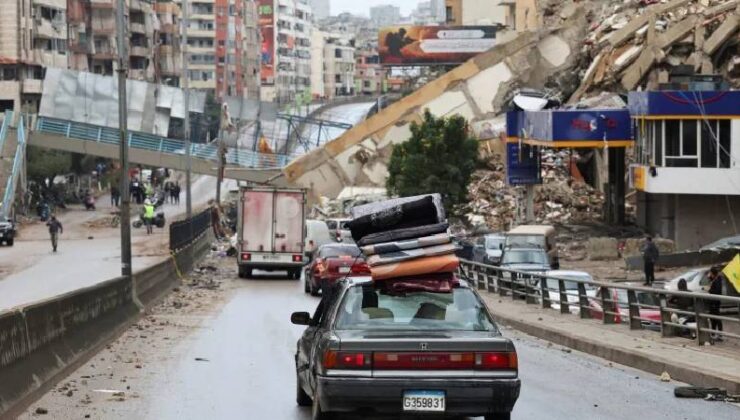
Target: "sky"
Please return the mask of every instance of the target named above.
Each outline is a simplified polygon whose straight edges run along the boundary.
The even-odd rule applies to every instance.
[[[401,11],[401,15],[409,15],[410,13],[416,6],[420,0],[330,0],[331,10],[331,14],[336,15],[342,12],[348,12],[359,15],[368,16],[370,7],[379,5],[392,4],[400,7]]]

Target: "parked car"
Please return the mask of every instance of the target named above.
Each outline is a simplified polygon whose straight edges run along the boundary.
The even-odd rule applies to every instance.
[[[320,291],[325,291],[328,287],[333,287],[338,280],[345,277],[354,276],[366,276],[370,274],[369,268],[359,248],[353,244],[345,244],[334,243],[322,245],[319,249],[316,256],[310,264],[305,276],[305,282],[304,291],[312,295],[317,296]]]
[[[323,245],[328,244],[333,242],[329,229],[325,221],[317,220],[306,220],[306,230],[304,250],[306,257],[306,262],[310,263],[313,258],[315,252]]]
[[[4,243],[9,246],[13,246],[16,233],[16,227],[14,222],[10,219],[5,218],[4,220],[0,220],[0,243]]]
[[[678,291],[678,283],[681,278],[686,279],[688,290],[692,292],[708,292],[710,282],[708,276],[710,267],[704,267],[690,270],[672,279],[664,284],[664,289],[671,291]]]
[[[328,228],[332,239],[337,242],[354,243],[351,233],[347,225],[352,219],[346,218],[335,218],[333,219],[327,219],[326,222]]]
[[[489,234],[480,238],[473,249],[473,261],[478,262],[483,264],[496,265],[500,263],[502,258],[505,240],[505,236],[502,234]]]
[[[307,312],[292,313],[292,324],[308,326],[298,342],[295,356],[297,381],[296,400],[299,406],[312,406],[313,419],[338,418],[333,415],[361,410],[367,417],[376,414],[436,416],[484,416],[486,420],[508,420],[519,395],[518,360],[516,350],[511,340],[503,337],[476,291],[463,281],[444,279],[434,276],[422,283],[405,280],[389,280],[374,282],[367,278],[351,278],[340,282],[334,292],[324,296],[313,317]]]
[[[565,270],[552,270],[545,273],[548,278],[546,282],[548,297],[550,301],[550,307],[560,311],[560,304],[559,281],[551,277],[566,279],[586,281],[589,282],[594,280],[589,273],[581,271]],[[574,281],[565,281],[564,286],[566,294],[566,298],[569,305],[569,311],[574,314],[580,314],[578,290],[578,283]],[[587,296],[594,296],[596,290],[593,286],[585,285],[586,292]]]
[[[615,319],[615,323],[629,323],[629,311],[628,294],[626,290],[622,289],[610,288],[611,296],[611,300],[616,301],[617,305]],[[649,329],[660,329],[661,315],[659,309],[641,308],[639,310],[642,326]],[[600,288],[589,302],[591,318],[598,319],[603,319],[604,315],[601,298],[606,288]],[[645,292],[636,292],[636,298],[638,303],[642,304],[658,306],[659,302],[657,294]],[[642,284],[637,284],[623,283],[623,285],[632,286],[637,286]]]

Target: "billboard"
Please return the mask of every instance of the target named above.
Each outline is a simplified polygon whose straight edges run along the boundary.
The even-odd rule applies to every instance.
[[[487,51],[495,45],[495,36],[498,26],[419,26],[409,25],[382,28],[379,33],[379,52],[381,65],[419,65],[442,64],[458,64],[464,62],[478,54]]]
[[[273,85],[275,76],[275,40],[274,29],[275,23],[274,8],[273,4],[274,0],[258,0],[258,24],[261,36],[261,67],[260,69],[262,85]]]

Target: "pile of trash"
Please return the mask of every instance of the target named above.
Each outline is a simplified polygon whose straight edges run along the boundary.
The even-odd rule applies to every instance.
[[[544,152],[543,175],[543,184],[535,187],[534,210],[537,223],[552,224],[562,224],[592,222],[600,219],[604,203],[604,195],[570,172],[569,158],[563,156],[566,152]],[[469,203],[464,206],[463,211],[467,216],[468,222],[474,227],[484,226],[494,231],[506,231],[524,217],[524,187],[509,186],[506,182],[506,170],[501,157],[493,157],[487,161],[487,168],[474,171],[468,190]]]
[[[740,86],[740,50],[737,46],[737,31],[740,26],[740,3],[736,0],[627,0],[616,2],[602,2],[601,9],[591,9],[589,37],[583,42],[580,77],[582,83],[568,102],[575,103],[594,92],[609,90],[617,92],[631,91],[640,88],[655,89],[660,84],[669,83],[669,73],[677,68],[688,69],[698,74],[717,74],[723,76],[736,87]],[[549,1],[544,8],[544,15],[549,25],[555,24],[558,19],[566,19],[575,12],[575,2]]]

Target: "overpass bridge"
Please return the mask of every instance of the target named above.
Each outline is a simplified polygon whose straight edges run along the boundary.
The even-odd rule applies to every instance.
[[[37,117],[27,144],[41,147],[114,159],[119,157],[120,134],[119,129],[47,117]],[[225,147],[225,178],[258,183],[279,183],[282,168],[287,165],[292,156],[283,154],[268,154],[232,147]],[[129,159],[133,163],[158,167],[165,167],[183,171],[187,169],[186,146],[184,141],[128,130]],[[191,143],[192,169],[194,173],[217,176],[219,147],[214,143]]]

